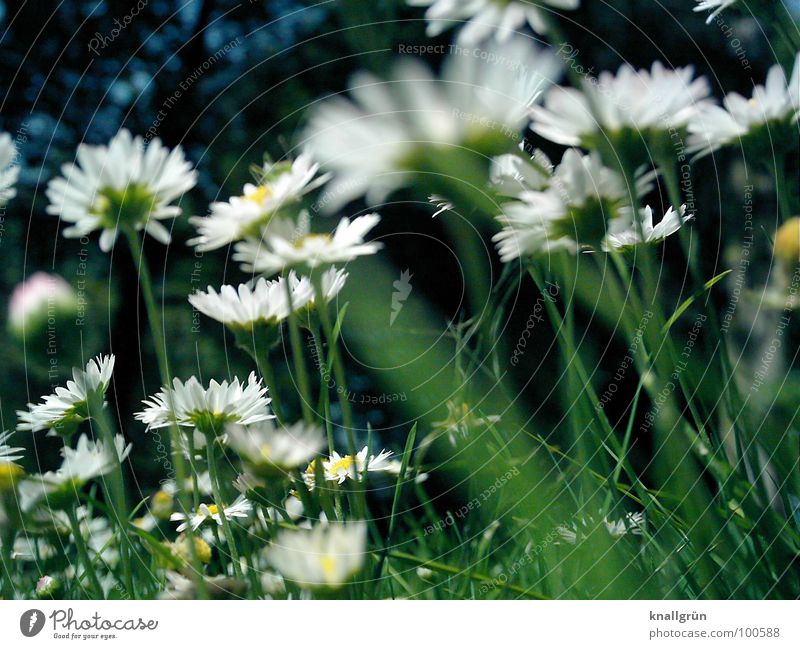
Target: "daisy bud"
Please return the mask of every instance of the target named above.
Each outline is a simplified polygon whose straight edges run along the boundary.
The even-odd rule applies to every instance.
[[[774,245],[774,253],[775,257],[786,265],[792,267],[800,263],[800,217],[793,217],[785,222],[778,230],[775,236]]]
[[[191,550],[188,539],[182,534],[175,542],[171,544],[171,550],[176,557],[186,564],[190,564],[192,560]],[[199,537],[194,537],[195,554],[199,562],[203,564],[208,564],[211,559],[211,549],[208,543]]]
[[[28,332],[38,332],[55,326],[57,320],[73,318],[77,310],[77,298],[71,286],[60,276],[37,272],[14,288],[9,305],[9,328],[12,334],[22,340]]]
[[[154,517],[163,520],[168,520],[173,510],[173,496],[164,490],[158,490],[151,498],[151,512]]]
[[[429,580],[433,575],[433,571],[428,568],[421,566],[416,569],[416,573],[419,578],[425,580]]]
[[[49,598],[56,597],[61,588],[61,583],[57,578],[46,575],[38,579],[35,591],[38,598]]]

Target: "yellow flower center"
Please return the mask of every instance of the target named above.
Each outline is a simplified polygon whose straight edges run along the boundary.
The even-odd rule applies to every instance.
[[[212,515],[217,515],[219,512],[219,508],[216,504],[210,504],[212,505],[207,505],[208,512]]]
[[[326,580],[331,581],[335,571],[335,558],[329,555],[325,555],[320,559],[320,563]]]
[[[329,243],[332,241],[332,237],[327,234],[310,234],[293,242],[293,246],[296,248],[300,248],[304,247],[308,243],[312,243],[315,241],[319,241],[323,243]]]
[[[258,204],[262,203],[266,199],[273,195],[273,189],[268,185],[259,185],[258,187],[246,194],[243,198]]]
[[[341,472],[349,472],[350,469],[353,463],[352,456],[347,455],[343,457],[339,460],[330,466],[330,473],[337,474]]]
[[[24,475],[23,469],[14,463],[4,462],[0,464],[0,490],[4,490],[13,488],[18,480]]]
[[[270,444],[263,444],[260,448],[260,453],[261,457],[265,460],[269,460],[271,455],[272,450]]]

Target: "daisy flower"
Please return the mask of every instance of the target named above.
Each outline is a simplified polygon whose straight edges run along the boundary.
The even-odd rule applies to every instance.
[[[220,383],[212,379],[207,389],[193,376],[185,383],[174,377],[172,387],[166,387],[149,399],[142,402],[146,405],[144,411],[135,414],[135,418],[145,423],[148,429],[155,429],[168,426],[174,423],[180,426],[195,427],[207,434],[214,431],[222,431],[228,423],[251,424],[275,417],[269,411],[270,398],[266,396],[267,388],[262,386],[261,380],[251,371],[246,385],[235,378],[231,382],[225,381]]]
[[[196,310],[236,331],[252,332],[254,328],[260,325],[270,326],[279,324],[290,315],[289,301],[287,297],[286,282],[288,281],[291,291],[291,311],[300,311],[314,305],[314,288],[308,277],[299,277],[293,270],[288,277],[271,280],[260,278],[254,283],[240,284],[237,289],[227,284],[221,287],[219,293],[209,285],[207,292],[199,291],[189,297],[189,301]],[[322,276],[322,288],[325,301],[330,302],[344,286],[348,273],[331,266]]]
[[[694,215],[686,215],[686,205],[682,205],[677,213],[671,206],[659,223],[654,226],[652,209],[647,205],[641,212],[641,231],[632,223],[626,226],[624,230],[609,232],[602,245],[603,250],[625,250],[644,243],[649,244],[660,243],[669,236],[680,230],[683,225],[692,219]]]
[[[392,467],[388,459],[392,455],[391,451],[381,451],[377,456],[371,455],[367,459],[368,449],[366,445],[361,451],[357,453],[354,460],[352,455],[341,455],[336,451],[329,457],[321,461],[325,480],[342,484],[347,479],[359,479],[365,469],[370,472],[385,472],[390,471]],[[304,477],[308,487],[313,488],[315,484],[315,462],[311,462],[307,468]]]
[[[585,156],[575,149],[568,149],[561,162],[555,169],[545,189],[522,191],[518,200],[505,204],[503,214],[497,217],[504,226],[501,232],[493,237],[502,261],[508,262],[520,257],[562,249],[574,252],[587,248],[600,247],[609,230],[611,222],[625,213],[625,201],[628,197],[624,181],[618,173],[603,166],[598,155],[594,153]],[[648,192],[650,175],[639,179],[639,194]]]
[[[284,225],[280,230],[267,230],[260,239],[250,239],[236,244],[236,252],[232,259],[241,263],[243,272],[271,275],[290,268],[298,267],[312,269],[337,263],[350,261],[360,256],[375,254],[383,245],[375,242],[365,242],[364,237],[380,220],[380,216],[375,213],[357,217],[352,220],[345,218],[341,220],[332,234],[310,233],[307,219],[302,219],[289,237]]]
[[[708,10],[712,10],[712,13],[708,17],[706,21],[707,24],[711,23],[714,18],[721,12],[737,2],[737,0],[694,0],[697,2],[697,6],[692,9],[696,12],[702,12]]]
[[[339,588],[361,569],[366,555],[366,525],[363,521],[344,523],[318,524],[310,530],[283,531],[276,537],[267,553],[268,560],[283,576],[305,588]]]
[[[76,154],[76,163],[65,164],[62,168],[62,176],[50,181],[46,194],[50,203],[46,210],[71,224],[63,233],[66,238],[79,238],[101,229],[100,246],[103,251],[109,251],[115,242],[119,229],[144,230],[160,242],[169,244],[170,234],[160,221],[180,214],[180,208],[170,204],[196,185],[197,175],[179,146],[171,151],[162,145],[157,137],[146,146],[141,136],[132,137],[129,131],[123,129],[105,146],[80,145]]]
[[[67,446],[62,448],[61,453],[63,459],[59,469],[39,475],[32,475],[23,482],[26,487],[20,495],[21,505],[25,511],[46,496],[48,506],[53,509],[61,509],[74,500],[77,491],[92,480],[110,473],[116,466],[118,462],[123,462],[131,452],[132,444],[126,444],[123,436],[119,434],[115,435],[113,449],[101,441],[90,440],[85,433],[79,436],[75,449]]]
[[[235,518],[247,518],[252,509],[252,504],[243,496],[239,496],[231,505],[201,504],[196,513],[187,516],[180,512],[173,513],[170,518],[171,521],[183,521],[177,528],[176,532],[184,532],[191,524],[192,530],[197,530],[206,520],[211,520],[219,526],[223,525],[222,515],[230,522]]]
[[[531,129],[539,135],[558,144],[594,149],[606,136],[621,143],[631,140],[631,136],[660,139],[669,138],[671,129],[684,129],[697,111],[711,103],[709,99],[710,87],[705,77],[694,78],[693,67],[668,69],[658,61],[652,64],[651,70],[636,70],[628,64],[621,66],[616,75],[604,71],[596,78],[585,78],[581,89],[554,86],[546,92],[541,106],[535,105],[530,109]]]
[[[518,37],[497,45],[483,58],[468,50],[450,54],[444,63],[440,78],[434,77],[429,68],[413,59],[400,60],[386,81],[363,71],[352,78],[349,98],[337,97],[325,100],[312,110],[305,138],[316,159],[335,174],[320,201],[326,211],[335,211],[350,201],[363,195],[370,204],[380,203],[393,191],[406,184],[419,172],[441,173],[444,155],[455,158],[447,165],[456,170],[460,160],[471,151],[493,156],[508,149],[511,142],[518,142],[530,107],[542,91],[560,75],[561,67],[555,55],[535,46],[528,38]]]
[[[54,394],[45,396],[40,404],[28,403],[28,411],[17,411],[18,423],[17,430],[34,432],[49,429],[51,434],[71,434],[78,425],[90,417],[89,408],[89,401],[92,396],[97,395],[103,397],[109,385],[113,371],[115,358],[113,354],[99,357],[88,362],[84,371],[73,367],[73,380],[67,382],[66,387],[57,387]]]
[[[19,167],[14,162],[17,152],[10,135],[3,132],[0,136],[0,205],[4,205],[16,195],[16,191],[14,187],[19,175]]]
[[[266,226],[274,216],[286,208],[295,204],[306,194],[328,181],[329,175],[316,176],[320,165],[314,162],[308,153],[303,153],[294,160],[276,163],[265,163],[257,184],[245,184],[242,195],[223,202],[211,203],[209,217],[191,217],[190,222],[198,229],[198,236],[187,242],[201,252],[217,249],[248,236],[258,236],[262,227]]]
[[[428,7],[425,16],[428,23],[427,30],[428,37],[435,37],[456,24],[467,22],[459,35],[459,43],[465,46],[478,44],[492,34],[501,42],[507,40],[527,23],[533,31],[539,34],[546,34],[548,30],[547,19],[552,12],[542,8],[542,4],[555,9],[570,10],[578,8],[581,0],[542,0],[537,3],[514,0],[406,0],[410,6]]]
[[[289,426],[277,426],[271,421],[265,421],[252,426],[231,425],[227,427],[227,444],[239,454],[254,474],[267,476],[284,475],[292,470],[308,464],[326,446],[326,439],[320,426],[299,422]]]
[[[705,106],[689,123],[688,149],[705,155],[723,146],[735,143],[743,139],[757,145],[761,143],[771,154],[774,148],[796,140],[797,132],[796,124],[800,113],[800,52],[796,57],[792,74],[788,84],[784,70],[780,65],[773,65],[768,72],[765,84],[755,86],[751,98],[747,99],[736,92],[730,93],[724,98],[722,107],[714,105]]]
[[[23,336],[27,328],[35,330],[45,324],[49,315],[58,314],[74,314],[77,308],[77,298],[74,290],[62,277],[41,272],[37,272],[14,288],[9,304],[8,320],[10,329],[19,336]]]
[[[291,288],[291,306],[295,310],[305,307],[313,297],[313,288],[307,278],[299,280],[294,272],[288,277],[270,281],[260,277],[254,284],[240,284],[237,289],[229,285],[223,285],[218,292],[209,285],[207,292],[198,291],[188,298],[193,307],[207,316],[224,324],[232,329],[250,331],[258,325],[276,325],[286,319],[290,313],[286,285],[289,281]]]

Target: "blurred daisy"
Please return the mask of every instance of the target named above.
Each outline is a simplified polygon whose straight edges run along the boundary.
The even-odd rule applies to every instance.
[[[245,497],[240,495],[231,505],[218,506],[217,504],[200,504],[197,512],[188,516],[180,512],[173,513],[169,520],[174,521],[183,521],[177,528],[176,532],[182,532],[190,526],[195,530],[206,521],[211,520],[221,527],[223,524],[222,515],[230,522],[235,518],[247,518],[252,510],[252,505]]]
[[[761,142],[772,156],[773,149],[796,141],[797,131],[796,123],[800,114],[800,52],[796,57],[792,74],[788,84],[784,70],[780,65],[773,65],[768,72],[765,84],[755,86],[751,98],[747,99],[737,93],[729,93],[723,100],[723,106],[709,105],[693,117],[689,125],[690,136],[687,148],[705,155],[725,145],[733,144],[745,138],[755,143]]]
[[[91,440],[83,433],[78,439],[75,449],[64,445],[61,451],[63,459],[59,469],[42,474],[29,476],[23,484],[27,487],[20,495],[21,505],[25,511],[46,496],[48,506],[53,509],[62,509],[74,500],[79,489],[92,480],[107,474],[115,468],[118,462],[123,462],[131,452],[132,444],[126,444],[123,435],[115,435],[113,449],[101,441]]]
[[[459,35],[459,43],[466,46],[478,44],[492,34],[501,42],[506,40],[527,23],[533,31],[539,34],[546,34],[548,30],[547,20],[552,14],[551,10],[542,8],[542,4],[555,9],[572,10],[580,6],[580,0],[542,0],[538,3],[513,0],[406,0],[410,6],[430,7],[424,16],[428,22],[427,33],[429,37],[437,36],[454,25],[467,22]]]
[[[13,163],[17,155],[17,151],[9,134],[3,132],[0,136],[0,205],[4,205],[16,195],[16,191],[14,187],[19,175],[19,166]]]
[[[135,418],[145,423],[150,430],[168,426],[174,423],[181,426],[196,427],[206,434],[217,431],[221,432],[228,423],[251,424],[275,417],[269,411],[270,398],[266,396],[267,388],[262,386],[261,380],[251,371],[246,385],[235,378],[231,382],[225,381],[219,383],[212,379],[207,389],[193,376],[184,383],[177,378],[173,379],[173,386],[164,388],[148,400],[144,400],[145,410],[135,414]]]
[[[502,261],[508,262],[517,258],[561,249],[573,252],[588,248],[599,248],[609,231],[610,223],[625,213],[626,188],[622,177],[616,172],[603,166],[598,155],[594,153],[585,156],[575,149],[568,149],[561,162],[555,169],[545,189],[520,192],[518,200],[503,205],[503,214],[497,217],[504,227],[494,238]],[[648,192],[650,175],[639,179],[639,195]]]
[[[335,451],[330,457],[322,460],[322,467],[325,480],[341,484],[347,479],[360,479],[365,469],[370,472],[387,472],[391,470],[392,466],[388,459],[392,455],[391,451],[381,451],[377,456],[373,455],[367,456],[369,449],[365,446],[361,451],[357,453],[354,460],[352,455],[341,455]],[[304,477],[308,487],[313,488],[315,484],[315,461],[307,467]]]
[[[292,238],[287,237],[287,231],[266,230],[261,239],[250,239],[236,244],[236,252],[232,259],[241,262],[243,272],[271,275],[292,268],[300,268],[313,269],[335,263],[350,261],[360,256],[375,254],[383,245],[375,242],[365,242],[364,238],[369,231],[376,226],[381,218],[375,213],[357,217],[352,220],[345,218],[341,220],[332,234],[310,233],[307,220],[302,220],[298,227],[299,232],[292,232]]]
[[[328,181],[329,175],[315,177],[319,168],[308,153],[303,153],[294,160],[276,163],[265,163],[258,184],[245,184],[242,196],[230,198],[227,202],[216,202],[211,204],[209,217],[191,217],[190,222],[198,229],[198,236],[188,241],[189,245],[195,246],[197,250],[203,252],[219,248],[249,236],[258,236],[264,226],[268,225],[272,218],[282,210],[295,204],[306,194]]]
[[[271,421],[266,421],[250,426],[232,425],[227,428],[227,444],[236,451],[256,476],[280,476],[309,463],[326,446],[326,440],[321,428],[316,425],[299,422],[289,426],[277,426]]]
[[[612,539],[618,539],[628,534],[637,535],[642,535],[645,524],[645,517],[644,512],[628,512],[624,518],[615,520],[604,517],[598,525],[592,517],[582,517],[569,526],[563,525],[555,529],[563,541],[573,545],[588,538],[591,533],[598,529],[604,529]]]
[[[451,54],[444,62],[440,78],[435,78],[429,68],[412,59],[401,60],[386,81],[362,71],[351,79],[349,99],[337,97],[323,101],[312,112],[305,136],[314,157],[335,174],[324,195],[324,208],[332,212],[363,194],[369,204],[380,204],[392,191],[408,183],[417,172],[441,173],[443,164],[457,171],[463,158],[473,151],[481,155],[495,155],[507,150],[519,140],[529,109],[544,88],[559,76],[561,67],[554,55],[536,47],[528,38],[516,37],[494,46],[485,58],[474,56],[471,50]]]
[[[693,79],[694,71],[692,67],[669,69],[656,60],[650,71],[636,70],[628,64],[622,65],[616,75],[604,71],[596,78],[585,78],[581,89],[554,86],[546,92],[542,106],[533,106],[530,111],[532,130],[548,140],[568,146],[580,146],[593,150],[606,136],[621,142],[631,141],[632,136],[670,138],[670,130],[684,128],[700,109],[711,104],[709,99],[710,87],[705,77]]]
[[[652,244],[661,242],[671,235],[680,230],[683,225],[692,219],[694,215],[686,215],[686,205],[682,205],[677,213],[671,206],[659,223],[654,227],[652,209],[648,206],[641,210],[641,231],[632,223],[626,226],[624,230],[608,233],[601,247],[605,250],[622,250],[632,248],[643,243]]]
[[[36,272],[15,287],[11,296],[8,309],[8,321],[11,332],[22,338],[27,331],[35,331],[45,326],[49,317],[63,317],[74,316],[77,309],[77,296],[71,285],[66,282],[61,276],[48,274],[43,272]]]
[[[114,449],[110,448],[101,441],[91,440],[83,433],[79,438],[75,449],[66,446],[62,449],[63,463],[54,476],[57,482],[62,484],[67,481],[73,483],[85,483],[94,478],[105,475],[113,469],[118,461],[123,462],[131,452],[132,444],[126,444],[123,435],[116,434],[114,438]],[[47,476],[53,474],[47,474],[43,476],[47,481]]]
[[[712,10],[712,13],[708,17],[706,23],[711,23],[714,18],[720,13],[735,3],[738,0],[695,0],[698,6],[694,7],[694,12],[700,12],[708,10]]]
[[[54,394],[45,396],[40,404],[28,403],[28,411],[17,411],[18,423],[17,430],[34,432],[49,429],[52,434],[58,433],[67,435],[73,433],[77,425],[89,418],[89,400],[92,395],[103,397],[110,383],[115,359],[114,355],[99,356],[88,363],[84,371],[73,367],[73,380],[67,382],[66,387],[57,387]]]
[[[361,569],[366,555],[366,524],[362,521],[346,523],[318,524],[310,530],[284,531],[280,532],[267,552],[267,556],[272,565],[286,578],[305,588],[339,588]]]
[[[433,436],[437,437],[442,434],[446,435],[451,443],[455,445],[458,437],[467,438],[470,433],[483,433],[502,420],[499,415],[490,415],[484,416],[464,402],[459,404],[454,401],[447,401],[448,417],[444,420],[432,423]]]
[[[502,196],[517,198],[526,191],[541,191],[549,185],[554,167],[550,160],[544,153],[537,149],[529,159],[516,154],[506,154],[493,159],[490,171],[490,180],[495,190]]]
[[[66,238],[79,238],[101,229],[100,246],[103,251],[109,251],[115,242],[119,229],[144,230],[160,242],[169,244],[170,234],[160,221],[180,214],[180,208],[170,204],[196,185],[197,174],[179,146],[171,151],[162,145],[157,137],[146,146],[142,137],[132,137],[129,131],[123,129],[105,146],[79,145],[76,155],[76,163],[64,164],[61,177],[51,180],[46,193],[49,201],[48,212],[71,224],[63,233]]]

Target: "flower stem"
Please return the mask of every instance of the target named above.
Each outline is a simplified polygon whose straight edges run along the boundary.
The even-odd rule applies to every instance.
[[[206,444],[207,458],[213,497],[219,511],[223,532],[228,544],[233,565],[234,573],[237,577],[242,578],[239,554],[235,542],[234,536],[227,517],[224,510],[225,504],[222,498],[218,473],[214,451],[214,435],[206,433]]]
[[[97,426],[102,442],[113,455],[115,459],[114,468],[108,478],[110,485],[107,495],[113,504],[113,513],[112,518],[120,534],[120,555],[123,577],[128,592],[135,596],[135,589],[131,559],[133,552],[133,548],[128,531],[128,508],[126,496],[122,464],[116,449],[115,440],[115,432],[105,408],[103,396],[94,393],[89,398],[88,402],[91,419]]]
[[[330,404],[328,384],[329,379],[322,341],[322,335],[319,327],[315,327],[312,334],[319,371],[320,379],[320,390],[319,409],[325,416],[325,426],[329,450],[331,456],[335,450],[335,443],[332,424],[328,415],[330,411]]]
[[[14,532],[12,527],[9,527],[3,531],[2,540],[2,545],[0,548],[0,567],[2,567],[2,573],[0,573],[0,578],[2,578],[2,587],[0,591],[4,600],[13,600],[15,595],[15,591],[12,579],[12,573],[13,563],[11,557],[13,549]]]
[[[350,454],[355,457],[356,448],[353,427],[353,419],[347,389],[346,375],[340,354],[338,352],[338,341],[335,337],[327,302],[325,301],[320,278],[314,275],[315,301],[316,309],[319,314],[324,334],[327,341],[337,386],[337,391],[340,396],[339,400],[342,411],[343,424],[347,434]]]
[[[104,593],[89,556],[87,547],[85,543],[76,511],[77,507],[77,503],[70,506],[66,511],[72,530],[73,535],[80,560],[88,577],[95,594],[95,599],[104,599]]]
[[[289,312],[289,329],[293,360],[299,386],[301,406],[305,423],[312,423],[314,418],[311,406],[311,396],[308,376],[303,355],[299,325],[292,303],[291,286],[287,275],[284,282],[287,295],[287,301]]]
[[[792,217],[792,212],[789,199],[789,189],[786,181],[785,168],[785,158],[781,157],[776,163],[775,167],[776,189],[781,219],[784,223]]]
[[[132,228],[126,228],[124,232],[128,241],[137,271],[141,290],[148,318],[149,327],[152,335],[162,384],[166,387],[170,386],[171,378],[164,334],[161,327],[163,322],[155,300],[151,277],[144,256],[139,232]],[[186,491],[187,470],[180,442],[180,430],[174,422],[169,428],[173,461],[175,466],[175,473],[179,508],[188,517],[188,511]],[[207,589],[201,574],[200,563],[196,555],[193,531],[189,525],[186,532],[190,551],[193,572],[198,591],[204,599],[207,595]]]

